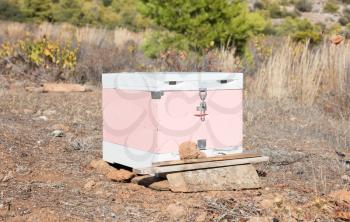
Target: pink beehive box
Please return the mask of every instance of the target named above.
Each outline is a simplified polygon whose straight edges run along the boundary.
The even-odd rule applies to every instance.
[[[178,149],[180,144],[187,141],[194,141],[198,146],[208,157],[242,152],[243,127],[242,114],[242,99],[243,73],[114,73],[112,74],[103,74],[102,80],[103,86],[103,159],[108,162],[121,164],[135,169],[149,167],[155,162],[179,159]]]

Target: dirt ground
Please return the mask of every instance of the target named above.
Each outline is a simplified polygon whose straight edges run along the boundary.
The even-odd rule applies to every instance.
[[[245,105],[245,118],[244,145],[246,149],[255,150],[271,157],[271,162],[256,166],[264,185],[263,189],[238,191],[187,193],[173,193],[169,191],[157,191],[131,183],[119,183],[110,181],[90,167],[89,162],[101,158],[102,128],[101,95],[99,88],[91,92],[77,93],[28,93],[21,84],[11,88],[0,87],[0,221],[230,221],[247,221],[253,217],[258,217],[267,221],[345,221],[346,217],[342,214],[350,211],[350,202],[336,200],[329,193],[340,190],[350,190],[350,121],[335,119],[318,107],[308,107],[287,103],[275,103],[251,99],[247,99]],[[61,137],[55,137],[50,133],[55,130],[61,130],[65,134]],[[341,194],[344,198],[349,194],[345,192]],[[95,185],[87,187],[89,183]]]

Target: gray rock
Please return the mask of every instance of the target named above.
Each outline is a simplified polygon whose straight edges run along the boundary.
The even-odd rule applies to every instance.
[[[258,153],[262,154],[260,155],[269,156],[270,158],[269,162],[270,164],[281,165],[286,165],[297,162],[308,156],[305,153],[296,151],[291,151],[285,150],[282,148],[278,149],[264,148],[259,150],[258,149]]]
[[[33,119],[38,121],[41,120],[43,121],[47,121],[49,119],[45,116],[40,116],[35,118]]]
[[[60,130],[55,130],[51,132],[51,135],[55,137],[63,137],[64,136],[64,132]]]
[[[155,182],[150,184],[148,187],[151,189],[159,191],[170,191],[169,182],[167,180],[163,180],[161,181]]]
[[[52,115],[56,114],[56,110],[45,110],[44,112],[43,110],[43,115],[49,116]]]
[[[250,163],[246,165],[240,165],[224,167],[181,172],[175,173],[167,174],[167,177],[171,191],[176,192],[190,192],[209,191],[213,191],[236,190],[247,189],[260,188],[261,186],[259,177],[255,169]]]

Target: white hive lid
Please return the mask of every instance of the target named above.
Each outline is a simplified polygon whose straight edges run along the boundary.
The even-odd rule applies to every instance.
[[[102,82],[103,88],[108,89],[140,90],[143,91],[168,91],[191,90],[197,90],[201,88],[205,88],[208,90],[239,89],[243,88],[243,73],[231,73],[209,72],[152,72],[136,72],[134,73],[106,73],[102,75]]]

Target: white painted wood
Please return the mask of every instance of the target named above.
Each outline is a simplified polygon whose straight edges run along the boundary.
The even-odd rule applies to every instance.
[[[174,153],[168,153],[162,154],[149,152],[117,144],[111,143],[103,140],[103,160],[104,160],[110,163],[116,163],[127,166],[133,168],[142,168],[152,166],[152,162],[175,160],[179,159],[178,154]]]
[[[159,162],[175,160],[180,160],[179,153],[155,153],[149,152],[134,148],[112,143],[103,140],[103,159],[110,163],[116,163],[124,165],[133,168],[142,168],[151,167],[154,162]],[[204,151],[208,157],[213,157],[218,156],[222,153],[227,154],[233,154],[242,153],[242,147],[232,147],[231,149],[226,151],[209,149]]]
[[[197,90],[200,88],[205,88],[208,90],[243,89],[243,73],[223,73],[215,72],[181,73],[177,72],[149,73],[135,72],[137,73],[106,73],[102,75],[102,84],[104,89],[119,89],[130,90],[153,91],[172,91],[193,90]],[[220,83],[221,79],[227,81],[227,83]]]
[[[187,164],[179,165],[165,166],[151,167],[139,169],[134,169],[134,172],[140,174],[153,174],[162,173],[179,172],[184,171],[201,169],[214,168],[228,166],[240,165],[244,164],[255,163],[265,162],[269,160],[269,157],[263,156],[264,157],[247,158],[241,159],[227,160],[219,161],[207,162],[199,163]]]

